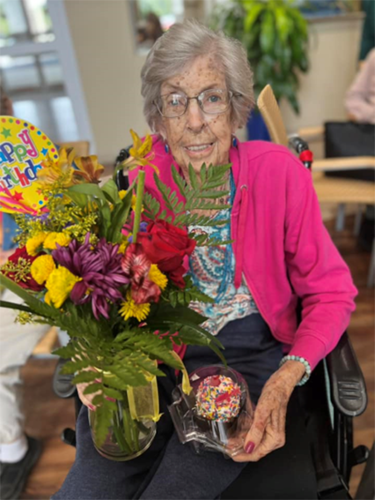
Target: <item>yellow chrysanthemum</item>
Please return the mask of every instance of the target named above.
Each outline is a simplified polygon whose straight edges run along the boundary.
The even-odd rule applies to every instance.
[[[48,291],[45,296],[45,301],[48,305],[52,305],[51,298],[50,299],[50,294]]]
[[[36,256],[38,253],[48,234],[44,232],[40,232],[31,238],[27,240],[26,245],[26,249],[29,255],[34,256]]]
[[[125,253],[126,249],[129,244],[129,242],[127,241],[123,241],[120,245],[118,249],[118,253]]]
[[[59,232],[52,232],[47,234],[47,236],[44,242],[44,247],[45,249],[54,250],[56,249],[56,244],[58,244],[63,247],[68,246],[71,241],[71,238],[67,235],[63,233]]]
[[[166,288],[168,281],[167,277],[159,270],[156,264],[152,264],[150,268],[149,275],[149,279],[153,282],[162,290]]]
[[[134,211],[135,210],[136,202],[136,195],[133,194],[132,197],[131,203],[131,207]],[[120,190],[119,193],[118,193],[121,200],[126,196],[127,192],[126,190]],[[142,213],[144,209],[142,207]]]
[[[50,274],[47,280],[46,285],[48,292],[45,298],[46,302],[53,305],[56,308],[60,308],[65,301],[68,297],[76,282],[77,283],[83,279],[73,275],[66,267],[60,266]]]
[[[132,298],[130,292],[127,295],[127,300],[124,302],[122,302],[122,306],[119,311],[121,316],[126,320],[134,316],[138,321],[142,321],[146,319],[146,318],[150,312],[150,304],[148,303],[140,304],[136,304]]]
[[[43,255],[35,259],[31,265],[30,271],[32,276],[36,282],[40,285],[44,283],[48,278],[52,272],[56,269],[56,266],[53,259],[51,255]]]

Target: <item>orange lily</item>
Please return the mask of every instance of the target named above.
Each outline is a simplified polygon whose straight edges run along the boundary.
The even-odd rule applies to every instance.
[[[74,176],[78,182],[83,181],[91,183],[99,183],[99,180],[104,171],[104,166],[98,163],[98,159],[96,155],[92,155],[84,157],[77,157],[74,161],[79,170],[74,170]]]

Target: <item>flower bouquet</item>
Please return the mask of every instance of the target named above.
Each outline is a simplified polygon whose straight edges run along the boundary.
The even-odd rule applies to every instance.
[[[176,352],[183,344],[205,345],[214,350],[224,363],[220,342],[201,327],[205,318],[188,307],[191,301],[213,302],[194,286],[183,263],[198,245],[213,245],[226,243],[211,240],[208,236],[189,234],[187,229],[191,224],[212,225],[212,219],[198,211],[229,207],[214,201],[224,194],[214,189],[222,185],[230,165],[203,167],[199,184],[192,169],[187,183],[172,166],[179,197],[162,183],[152,162],[152,141],[149,136],[143,141],[133,132],[134,145],[122,168],[139,168],[137,176],[127,191],[119,191],[113,178],[101,185],[99,181],[104,170],[95,156],[77,158],[71,148],[52,154],[43,149],[42,161],[38,164],[26,154],[17,157],[19,174],[34,173],[33,186],[38,203],[31,203],[21,182],[12,187],[0,181],[0,208],[14,217],[19,227],[16,239],[18,247],[1,269],[2,285],[24,300],[22,305],[1,301],[1,306],[20,310],[17,321],[22,324],[30,322],[53,325],[66,331],[70,338],[68,345],[54,352],[68,360],[63,369],[65,374],[74,374],[73,384],[86,384],[84,394],[94,394],[95,411],[89,411],[94,443],[100,453],[115,460],[126,460],[138,456],[150,445],[156,431],[155,423],[160,418],[156,377],[165,375],[158,367],[158,361],[183,371],[183,391],[189,395],[191,386],[182,361]],[[152,166],[162,203],[144,191],[145,165]],[[0,167],[9,171],[15,158],[7,148],[8,156],[0,154]],[[29,151],[36,147],[31,134],[27,136]],[[25,122],[28,132],[34,128]]]

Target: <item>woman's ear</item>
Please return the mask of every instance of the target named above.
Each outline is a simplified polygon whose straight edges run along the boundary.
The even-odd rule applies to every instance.
[[[161,136],[164,142],[166,142],[166,136],[167,138],[166,130],[163,123],[161,122],[159,122],[157,128],[156,127],[156,132]]]
[[[231,131],[232,135],[235,135],[236,131],[240,128],[242,127],[239,127],[239,124],[237,120],[233,121],[232,119],[231,127]]]

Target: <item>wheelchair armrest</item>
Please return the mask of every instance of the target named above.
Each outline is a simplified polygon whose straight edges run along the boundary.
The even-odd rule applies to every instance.
[[[364,412],[367,406],[367,394],[365,381],[360,367],[357,360],[356,355],[348,337],[347,332],[345,332],[335,349],[326,357],[328,373],[330,378],[331,388],[332,402],[339,412],[347,416],[352,417],[358,416]]]
[[[65,399],[75,396],[76,392],[76,386],[73,384],[71,382],[75,375],[70,375],[62,374],[61,370],[65,364],[70,360],[61,358],[60,358],[57,363],[53,377],[53,381],[52,383],[55,394],[59,397]]]

